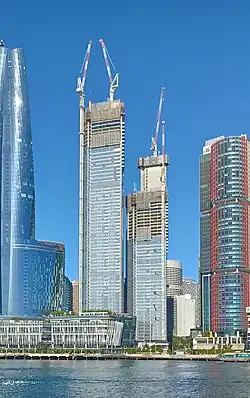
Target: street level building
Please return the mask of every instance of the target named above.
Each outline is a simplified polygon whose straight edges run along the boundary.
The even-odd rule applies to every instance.
[[[193,338],[193,349],[194,351],[199,350],[207,351],[216,349],[219,353],[219,350],[224,350],[228,348],[229,349],[235,351],[243,351],[245,350],[246,342],[246,338],[238,333],[234,334],[236,335],[230,336],[232,335],[222,336],[213,336],[209,337],[197,336]]]
[[[200,159],[200,208],[201,212],[200,223],[200,263],[202,307],[202,325],[204,331],[213,330],[214,332],[234,335],[237,331],[245,333],[247,329],[247,318],[245,310],[250,304],[250,281],[249,276],[250,270],[249,257],[250,237],[249,228],[250,222],[249,201],[250,197],[249,148],[249,142],[246,135],[219,137],[205,142],[202,155]]]
[[[168,158],[166,154],[138,159],[138,166],[141,174],[140,181],[140,191],[133,193],[127,197],[128,230],[127,235],[127,284],[128,312],[133,314],[137,318],[136,335],[136,340],[142,342],[162,342],[167,340],[166,299],[166,259],[168,248],[168,200],[166,188],[166,167],[168,164]]]
[[[96,312],[86,313],[76,316],[50,316],[42,318],[18,318],[13,319],[5,317],[0,318],[0,348],[33,348],[38,347],[42,343],[52,348],[109,348],[121,346],[124,344],[129,347],[134,345],[135,325],[135,321],[126,314],[118,317],[106,312]],[[128,322],[125,326],[123,322]]]

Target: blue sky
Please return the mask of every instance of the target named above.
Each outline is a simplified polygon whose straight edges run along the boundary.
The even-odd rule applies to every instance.
[[[169,245],[169,259],[182,259],[185,276],[196,276],[199,250],[199,157],[205,140],[220,135],[232,135],[250,131],[250,2],[246,0],[168,0],[129,0],[123,1],[45,0],[41,2],[30,0],[2,1],[1,10],[0,37],[9,48],[24,47],[26,55],[29,83],[34,151],[36,191],[36,235],[38,239],[61,241],[66,244],[66,264],[68,276],[77,278],[78,221],[78,99],[75,92],[76,82],[88,41],[92,39],[95,43],[92,50],[86,87],[87,95],[94,101],[106,100],[108,93],[108,79],[98,40],[103,37],[120,77],[120,86],[116,96],[124,100],[126,105],[126,146],[125,193],[133,190],[133,181],[138,182],[137,158],[150,154],[150,138],[154,130],[161,85],[166,87],[163,115],[167,123],[166,150],[170,158],[168,173],[170,236]]]

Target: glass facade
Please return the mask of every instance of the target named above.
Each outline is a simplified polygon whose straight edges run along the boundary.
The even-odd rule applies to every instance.
[[[210,203],[210,209],[208,214],[201,217],[201,272],[203,272],[203,293],[208,295],[210,290],[210,307],[208,311],[209,301],[203,300],[206,305],[203,309],[203,319],[210,311],[211,321],[211,329],[217,332],[233,334],[237,331],[244,331],[247,327],[245,309],[249,304],[249,227],[249,143],[246,136],[221,138],[211,144],[209,159],[210,181],[209,191]],[[208,270],[208,259],[211,277],[205,277]],[[206,240],[207,246],[203,245]],[[207,248],[209,246],[209,254]]]
[[[64,269],[64,250],[56,244],[35,241],[35,196],[32,140],[26,70],[23,49],[10,50],[0,45],[0,178],[1,229],[0,234],[1,245],[0,262],[0,314],[20,316],[39,313],[40,309],[46,309],[50,306],[54,308],[60,300],[60,294],[58,294],[60,274]]]
[[[64,260],[64,246],[53,242],[45,242],[31,241],[28,243],[14,244],[13,257],[13,274],[14,276],[9,294],[9,298],[8,313],[3,315],[16,316],[37,316],[44,313],[63,309],[63,302]]]
[[[166,334],[166,324],[162,325],[162,320],[165,324],[166,318],[162,316],[162,312],[167,306],[163,306],[161,293],[162,287],[162,280],[164,280],[164,273],[162,276],[162,246],[161,237],[155,237],[150,240],[138,241],[135,244],[135,254],[136,258],[135,271],[136,284],[134,300],[136,304],[136,312],[137,322],[136,339],[140,341],[160,341],[165,339],[162,332],[164,328]]]
[[[64,292],[63,307],[64,311],[68,312],[73,311],[73,288],[72,283],[68,277],[66,275],[64,278]],[[78,312],[77,310],[76,312]]]
[[[206,153],[200,157],[200,209],[201,213],[200,222],[200,264],[201,298],[202,324],[203,331],[211,331],[210,303],[210,284],[210,216],[210,210],[211,206],[210,199],[210,153]]]
[[[127,310],[136,317],[136,340],[140,342],[166,342],[167,338],[167,270],[166,261],[168,249],[168,198],[166,188],[166,167],[169,161],[161,156],[157,157],[139,158],[138,166],[141,170],[141,182],[140,191],[132,194],[127,197],[127,218],[128,222],[127,237]]]
[[[124,105],[119,101],[92,104],[86,113],[86,124],[83,169],[84,190],[83,195],[83,223],[84,227],[83,238],[83,264],[79,264],[80,270],[79,274],[82,275],[82,297],[84,309],[104,309],[119,312],[123,311],[123,211],[123,184],[124,162]]]

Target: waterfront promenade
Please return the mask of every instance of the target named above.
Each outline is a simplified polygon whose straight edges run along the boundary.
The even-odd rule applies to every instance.
[[[72,354],[64,353],[66,354],[44,353],[0,353],[0,359],[7,360],[49,360],[155,360],[159,361],[163,360],[194,361],[204,361],[237,362],[250,362],[250,358],[222,358],[218,355],[181,355],[159,354],[101,354],[97,353],[93,354],[88,354],[84,353],[80,354]]]

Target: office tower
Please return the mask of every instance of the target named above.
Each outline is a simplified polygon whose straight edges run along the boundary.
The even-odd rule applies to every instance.
[[[123,231],[124,208],[123,187],[124,164],[125,128],[125,107],[122,101],[114,99],[114,92],[118,87],[118,73],[112,78],[106,46],[100,39],[110,83],[110,95],[107,101],[99,103],[89,103],[88,107],[84,108],[84,87],[92,42],[89,42],[83,67],[83,78],[78,78],[77,89],[80,100],[80,172],[79,213],[79,312],[83,309],[104,309],[116,312],[123,312],[124,301],[123,270],[123,256],[124,252]]]
[[[199,290],[199,284],[194,279],[186,277],[184,277],[183,280],[183,294],[190,294],[192,299],[194,299],[196,304],[196,326],[199,327],[200,325],[200,309]]]
[[[104,309],[113,311],[118,313],[123,311],[123,205],[124,145],[124,119],[125,113],[124,104],[119,100],[112,101],[95,104],[90,103],[85,113],[84,152],[83,175],[84,185],[83,190],[84,204],[83,229],[84,227],[83,238],[84,244],[82,278],[83,308],[88,309]]]
[[[196,326],[196,319],[195,315],[196,309],[195,300],[191,298],[191,294],[183,294],[185,295],[176,296],[175,301],[176,299],[176,318],[177,322],[176,329],[176,335],[179,337],[186,337],[190,336],[190,330],[195,328]]]
[[[221,137],[206,142],[200,160],[200,194],[201,226],[200,259],[203,324],[203,330],[212,330],[219,333],[235,334],[236,331],[246,331],[247,327],[246,307],[249,306],[249,241],[250,237],[249,230],[249,191],[250,187],[249,180],[250,176],[249,169],[249,142],[246,135],[241,136]]]
[[[166,274],[167,288],[166,293],[167,291],[167,297],[174,297],[177,295],[181,295],[183,291],[182,287],[183,283],[183,276],[182,265],[181,261],[175,260],[166,260]]]
[[[73,288],[72,283],[68,277],[66,276],[64,276],[64,303],[63,307],[64,311],[68,312],[73,311]]]
[[[73,302],[73,311],[76,315],[78,313],[79,309],[79,282],[78,280],[74,280],[73,282],[72,280],[72,286]]]
[[[37,315],[44,311],[62,306],[62,297],[64,265],[64,246],[55,243],[35,241],[35,196],[32,139],[26,71],[23,49],[8,50],[1,41],[0,48],[0,155],[1,229],[0,238],[1,242],[0,263],[0,314],[15,316]]]
[[[140,170],[140,191],[135,192],[127,197],[127,211],[128,223],[127,246],[127,284],[128,312],[136,316],[137,320],[136,335],[136,341],[149,342],[166,341],[167,337],[166,324],[166,259],[168,248],[168,203],[166,187],[166,167],[168,164],[168,156],[164,154],[150,157],[139,158],[138,167]]]
[[[182,282],[183,284],[182,273],[182,263],[177,260],[166,260],[166,282],[167,310],[167,339],[171,344],[173,335],[176,335],[176,305],[175,296],[183,294]]]

